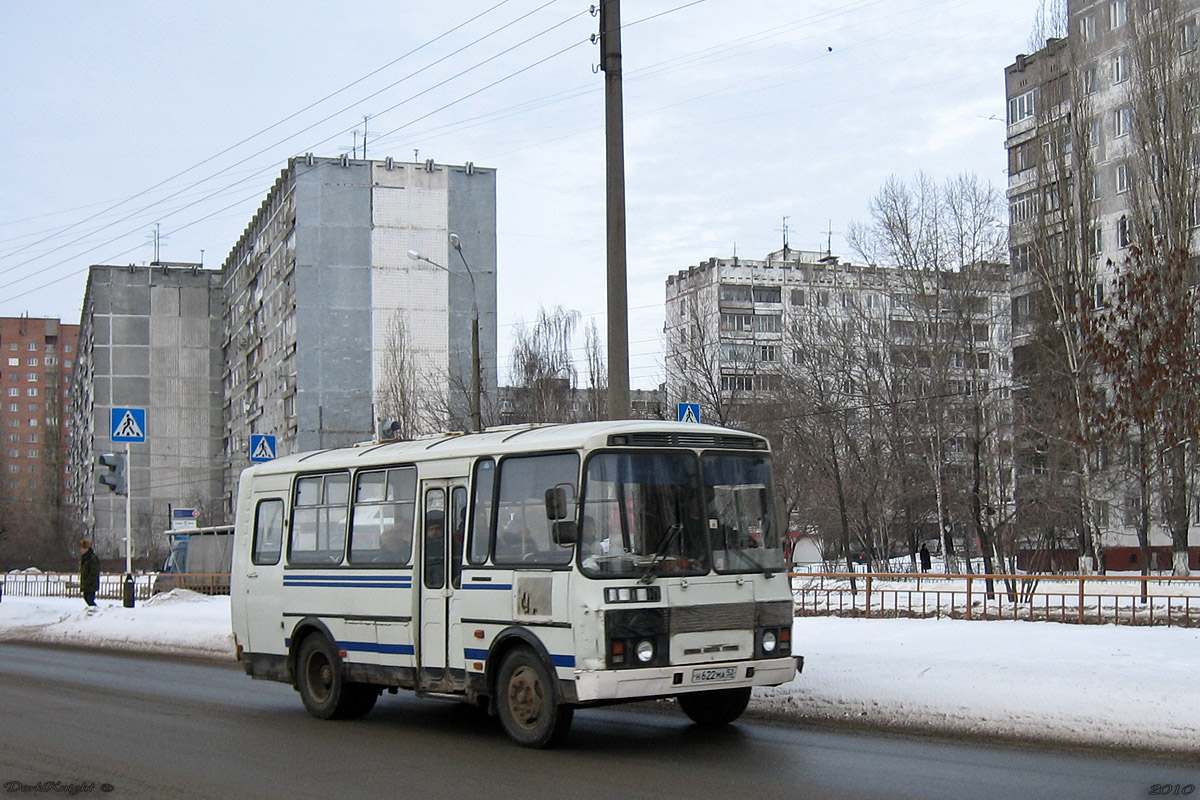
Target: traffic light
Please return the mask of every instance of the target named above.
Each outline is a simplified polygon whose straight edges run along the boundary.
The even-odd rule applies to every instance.
[[[99,482],[107,487],[116,494],[121,495],[125,494],[127,490],[127,477],[125,473],[125,458],[122,454],[106,453],[98,457],[98,464],[108,470],[102,471],[99,478]]]

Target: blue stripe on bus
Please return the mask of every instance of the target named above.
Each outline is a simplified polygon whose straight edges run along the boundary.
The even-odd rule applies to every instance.
[[[339,648],[346,651],[367,652],[383,654],[404,655],[414,655],[414,645],[392,644],[384,644],[369,642],[339,642]]]
[[[406,583],[396,582],[362,583],[318,582],[291,582],[283,584],[286,587],[320,587],[343,588],[391,588],[408,589],[412,588],[411,582]]]
[[[511,584],[464,584],[461,589],[468,590],[498,590],[511,591],[513,587]]]
[[[551,654],[550,658],[555,667],[569,667],[573,668],[575,665],[575,657],[572,655],[557,655]],[[488,653],[486,649],[464,648],[464,657],[469,660],[486,660]]]
[[[301,581],[330,581],[353,582],[366,582],[386,580],[412,581],[412,574],[388,575],[362,575],[340,574],[327,575],[317,574],[284,575],[284,582]]]

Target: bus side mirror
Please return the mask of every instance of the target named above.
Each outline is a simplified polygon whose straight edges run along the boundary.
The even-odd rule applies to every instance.
[[[555,544],[562,546],[568,546],[576,544],[578,540],[578,529],[575,520],[557,520],[552,522],[552,537]]]
[[[553,521],[566,519],[568,516],[566,495],[565,491],[560,485],[551,489],[546,490],[545,495],[545,500],[547,519]]]

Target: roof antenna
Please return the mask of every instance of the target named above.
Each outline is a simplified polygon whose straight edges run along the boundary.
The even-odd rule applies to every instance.
[[[782,216],[782,226],[781,230],[783,235],[783,255],[785,260],[787,259],[789,247],[788,236],[788,226],[787,222],[790,216]]]

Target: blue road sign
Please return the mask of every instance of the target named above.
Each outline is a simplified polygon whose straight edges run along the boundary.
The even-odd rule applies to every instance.
[[[111,426],[111,442],[127,442],[138,443],[145,442],[147,437],[146,408],[112,408],[110,416]]]
[[[276,457],[276,437],[272,435],[251,434],[250,439],[250,462],[266,462],[272,460]]]
[[[699,423],[701,420],[700,407],[698,403],[679,403],[677,406],[677,420],[682,422]]]

